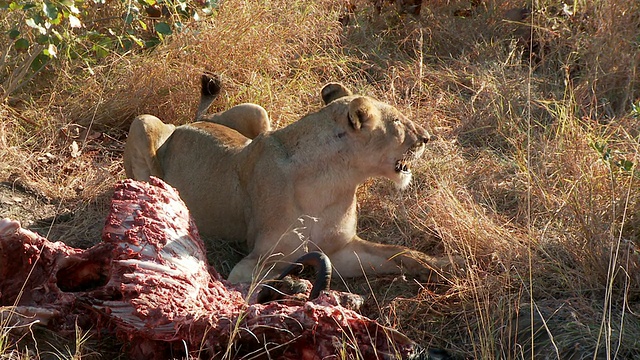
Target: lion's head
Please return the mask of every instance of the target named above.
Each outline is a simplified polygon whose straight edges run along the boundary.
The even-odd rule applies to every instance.
[[[334,120],[342,126],[350,137],[354,139],[353,143],[357,150],[367,154],[359,158],[352,165],[363,170],[367,175],[382,176],[389,178],[401,189],[405,188],[410,182],[412,177],[411,164],[423,155],[426,143],[430,140],[430,134],[423,128],[413,122],[392,106],[378,101],[369,97],[354,95],[340,83],[330,83],[323,88],[321,93],[323,100],[336,116]]]

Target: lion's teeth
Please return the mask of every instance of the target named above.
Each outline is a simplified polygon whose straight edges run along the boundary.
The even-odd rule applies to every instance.
[[[395,170],[397,172],[402,172],[406,173],[410,172],[410,169],[408,165],[405,161],[399,161],[396,163]]]

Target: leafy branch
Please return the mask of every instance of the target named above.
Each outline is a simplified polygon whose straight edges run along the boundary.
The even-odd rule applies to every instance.
[[[39,72],[48,67],[55,69],[55,61],[80,61],[88,68],[113,53],[125,54],[130,52],[149,49],[164,41],[171,35],[184,29],[184,22],[195,21],[215,13],[218,1],[189,0],[121,0],[117,1],[97,0],[60,0],[4,1],[0,0],[0,37],[5,38],[0,41],[0,101],[4,101],[33,79]]]

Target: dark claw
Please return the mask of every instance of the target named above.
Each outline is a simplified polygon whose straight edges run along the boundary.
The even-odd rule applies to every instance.
[[[257,298],[257,303],[264,303],[281,299],[289,295],[306,291],[306,288],[300,289],[299,285],[295,285],[291,279],[285,280],[288,275],[299,275],[304,270],[304,266],[312,266],[316,272],[316,277],[310,294],[309,301],[318,297],[322,291],[329,290],[332,270],[331,264],[329,259],[324,253],[318,252],[309,252],[301,257],[292,264],[275,280],[269,281],[264,285]]]

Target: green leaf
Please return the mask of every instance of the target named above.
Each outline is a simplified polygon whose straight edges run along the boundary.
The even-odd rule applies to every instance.
[[[48,63],[50,59],[51,58],[43,53],[40,53],[33,61],[30,66],[32,70],[32,71],[36,72],[38,71]]]
[[[50,41],[50,37],[45,35],[38,35],[36,38],[36,42],[39,44],[45,44]]]
[[[134,18],[133,14],[130,12],[126,13],[126,14],[124,18],[124,22],[128,25],[129,25],[133,22]]]
[[[14,42],[14,48],[19,51],[23,50],[27,50],[29,47],[29,41],[23,38],[20,38]]]
[[[98,44],[93,44],[95,45],[91,48],[93,49],[95,53],[97,58],[102,58],[106,57],[109,53],[108,49]]]
[[[186,12],[189,8],[188,3],[187,1],[178,0],[178,4],[175,4],[177,9],[180,11]]]
[[[70,26],[73,28],[80,28],[82,27],[82,23],[79,18],[73,15],[69,15],[68,17]]]
[[[52,29],[51,33],[54,35],[48,38],[51,40],[57,40],[58,42],[63,40],[62,34],[59,33],[56,29]]]
[[[36,28],[40,27],[40,25],[36,23],[35,18],[28,18],[25,22],[27,26],[34,28]]]
[[[172,34],[172,31],[170,25],[165,22],[160,22],[155,25],[155,31],[160,34],[164,35],[168,35]]]
[[[136,44],[142,48],[144,48],[145,44],[144,44],[143,40],[131,34],[128,34],[129,38],[135,42]]]
[[[130,50],[132,46],[132,42],[130,39],[126,38],[119,38],[118,41],[119,46],[118,50],[124,51],[128,51]]]
[[[51,58],[57,57],[57,49],[55,45],[53,44],[49,44],[48,48],[44,50],[43,49],[43,53]]]
[[[632,107],[631,116],[635,118],[640,118],[640,102],[639,100],[637,104],[632,103],[631,105]]]
[[[93,30],[91,31],[87,31],[87,35],[88,39],[94,42],[96,42],[100,39],[104,37],[105,36],[97,31]]]
[[[592,145],[592,146],[598,153],[602,155],[606,146],[606,143],[602,143],[594,142]]]
[[[154,38],[156,37],[149,39],[145,41],[145,47],[148,48],[152,48],[159,44],[161,42],[159,38]]]
[[[57,7],[49,2],[45,1],[43,5],[43,11],[48,18],[53,20],[58,18],[58,16],[59,12]]]
[[[629,172],[633,169],[634,165],[634,163],[628,160],[624,159],[620,161],[620,164],[619,164],[622,169],[628,172]]]
[[[11,40],[15,40],[20,34],[20,31],[14,28],[15,29],[11,29],[8,33],[9,37]]]
[[[55,19],[51,19],[50,22],[51,24],[55,25],[59,25],[61,22],[63,17],[63,13],[58,13],[58,15]]]
[[[37,15],[33,16],[35,17],[29,18],[25,21],[25,22],[28,26],[38,30],[43,35],[47,33],[47,31],[45,27],[41,25],[42,23],[42,19]]]

